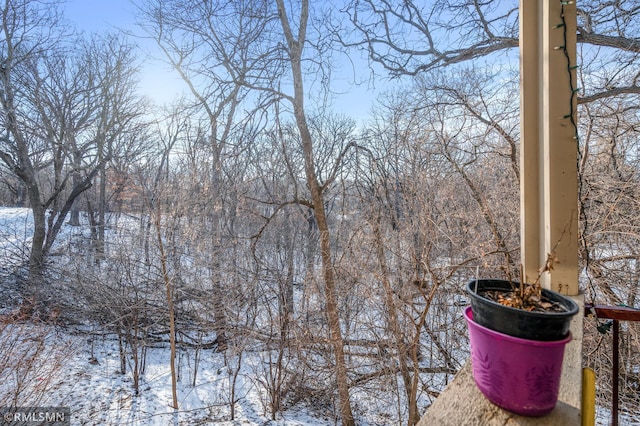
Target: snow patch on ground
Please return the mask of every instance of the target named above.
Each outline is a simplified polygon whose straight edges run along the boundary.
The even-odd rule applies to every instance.
[[[60,349],[64,358],[52,381],[52,385],[39,405],[70,407],[73,425],[193,425],[213,423],[223,425],[299,425],[309,426],[333,424],[333,419],[313,417],[301,409],[287,411],[275,421],[266,416],[259,388],[246,372],[241,371],[236,386],[236,418],[231,421],[229,401],[229,370],[224,364],[223,355],[212,351],[205,351],[201,354],[195,386],[193,384],[193,353],[182,351],[178,364],[181,377],[177,384],[179,410],[171,409],[172,400],[171,379],[169,365],[169,351],[167,347],[148,348],[144,374],[140,377],[139,395],[135,395],[132,377],[129,364],[125,375],[121,374],[118,344],[115,336],[93,336],[82,334],[63,332],[51,325],[45,343],[53,349]],[[0,382],[0,394],[12,392],[13,382]]]

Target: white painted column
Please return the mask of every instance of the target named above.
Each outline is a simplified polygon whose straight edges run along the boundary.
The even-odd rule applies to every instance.
[[[571,117],[577,121],[576,100],[572,90],[576,88],[575,68],[576,60],[576,8],[573,2],[554,0],[520,0],[521,104],[521,237],[522,259],[526,276],[531,281],[537,276],[539,268],[544,265],[548,253],[554,252],[558,260],[554,265],[554,270],[543,276],[543,286],[570,295],[578,295],[578,214],[577,143]]]

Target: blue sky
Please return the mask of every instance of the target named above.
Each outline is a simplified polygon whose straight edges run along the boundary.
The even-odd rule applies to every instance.
[[[67,0],[65,4],[65,14],[68,20],[77,28],[88,33],[93,32],[116,31],[120,29],[126,29],[138,34],[141,32],[135,25],[136,6],[129,0]],[[144,59],[140,84],[142,93],[160,105],[169,103],[185,90],[185,86],[181,81],[176,72],[165,63],[157,59],[161,56],[153,42],[139,38],[136,42],[147,57]],[[354,86],[348,83],[354,71],[352,65],[345,63],[343,77],[337,77],[334,81],[335,90],[346,93],[337,97],[333,103],[335,112],[344,114],[359,120],[369,115],[374,94],[364,86]],[[363,65],[356,72],[360,71],[364,72],[365,62],[361,59],[355,66]]]
[[[120,29],[131,31],[135,34],[140,34],[140,30],[135,25],[135,19],[136,9],[130,0],[67,0],[65,4],[65,16],[76,28],[87,33],[96,32],[116,32]],[[143,57],[140,82],[140,87],[142,94],[148,97],[160,105],[171,103],[185,88],[176,72],[165,63],[157,59],[160,55],[153,41],[141,39],[134,40],[141,48]]]
[[[66,17],[81,29],[88,31],[95,30],[107,30],[115,26],[132,27],[134,20],[134,7],[129,0],[68,0],[65,4],[65,11]]]

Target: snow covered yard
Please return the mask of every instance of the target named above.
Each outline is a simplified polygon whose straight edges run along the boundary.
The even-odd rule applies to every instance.
[[[0,284],[2,325],[0,329],[0,406],[62,406],[71,408],[71,425],[188,425],[207,424],[236,425],[292,425],[309,426],[339,424],[338,415],[330,401],[334,396],[323,393],[315,405],[313,397],[289,404],[272,419],[269,404],[269,387],[275,359],[263,348],[244,347],[224,354],[213,349],[197,349],[187,346],[179,347],[176,358],[178,410],[172,408],[172,391],[169,361],[170,353],[168,342],[162,340],[137,347],[139,379],[137,396],[134,383],[135,360],[129,343],[117,334],[83,318],[72,324],[56,318],[33,318],[29,317],[29,302],[21,296],[17,278],[27,259],[30,221],[28,209],[0,208],[0,225],[3,275]],[[353,387],[353,403],[359,425],[378,425],[397,424],[397,417],[403,410],[398,382],[392,377],[371,382],[364,388]],[[56,245],[55,266],[66,275],[72,274],[69,253],[79,249],[84,229],[65,225]],[[290,381],[295,388],[306,389],[304,377],[292,375]],[[235,399],[233,420],[231,404],[232,394]]]
[[[69,334],[54,326],[17,325],[11,330],[4,329],[2,336],[3,359],[7,354],[6,349],[10,341],[21,340],[28,336],[42,338],[44,355],[29,361],[32,365],[19,387],[33,388],[34,392],[23,392],[23,396],[43,391],[36,403],[40,406],[70,406],[73,425],[161,425],[170,424],[191,425],[212,423],[233,425],[252,424],[320,425],[334,423],[329,418],[315,417],[295,409],[276,421],[270,421],[264,414],[264,409],[258,389],[247,374],[241,373],[236,384],[237,403],[235,420],[229,420],[229,375],[222,356],[210,351],[202,355],[198,377],[194,387],[188,358],[191,354],[183,352],[179,358],[181,374],[178,384],[179,410],[171,409],[171,385],[168,363],[169,349],[164,347],[150,348],[147,353],[145,372],[141,377],[140,396],[135,395],[130,374],[121,374],[118,344],[114,336],[92,337],[76,332]],[[0,395],[8,402],[16,391],[15,371],[9,371],[5,362],[5,369],[0,374],[5,376],[0,384]],[[25,362],[24,351],[29,351],[33,346],[17,345],[14,349],[14,361],[18,364]]]

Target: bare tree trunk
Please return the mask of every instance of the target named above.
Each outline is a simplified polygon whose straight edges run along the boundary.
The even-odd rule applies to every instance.
[[[290,323],[292,319],[294,311],[294,297],[293,290],[294,268],[294,245],[289,215],[286,216],[284,226],[284,252],[286,267],[286,272],[284,280],[280,280],[280,291],[279,298],[280,305],[279,312],[281,319],[281,341],[284,346],[288,346]]]
[[[217,349],[220,352],[224,352],[228,348],[227,333],[227,321],[224,302],[224,296],[218,274],[220,263],[215,259],[213,263],[211,283],[212,285],[212,301],[214,317],[214,328],[216,333]]]
[[[38,283],[41,277],[44,260],[44,244],[46,236],[46,229],[45,210],[39,198],[39,191],[29,190],[29,195],[33,217],[34,228],[29,261],[29,283]]]
[[[167,262],[161,231],[161,215],[159,209],[156,213],[155,221],[156,233],[160,254],[161,265],[163,278],[166,288],[166,294],[168,310],[170,331],[170,365],[172,389],[172,408],[178,410],[177,387],[177,383],[175,363],[176,355],[176,340],[174,308],[172,286],[167,267]],[[158,205],[156,208],[160,208]]]
[[[105,250],[105,221],[106,199],[106,165],[103,165],[100,170],[99,191],[97,231],[96,234],[97,238],[95,242],[96,258],[97,262],[104,260]]]
[[[381,232],[377,219],[374,219],[373,228],[373,233],[376,252],[378,259],[385,296],[385,304],[389,317],[389,327],[395,341],[397,355],[400,367],[400,371],[409,405],[408,425],[415,425],[420,419],[417,404],[417,395],[413,388],[412,380],[406,358],[408,354],[408,349],[401,330],[397,315],[397,309],[394,297],[395,297],[389,278],[389,273],[383,247]]]
[[[29,155],[28,146],[23,134],[20,130],[14,102],[14,97],[11,76],[11,69],[10,65],[5,65],[0,74],[4,88],[2,95],[2,107],[6,115],[7,130],[12,136],[15,142],[15,157],[9,153],[0,150],[0,157],[24,184],[32,212],[34,227],[29,262],[29,282],[38,282],[41,274],[44,257],[44,246],[46,238],[46,231],[45,208],[41,200],[40,190],[36,178],[36,173]]]
[[[221,151],[222,146],[215,143],[215,132],[212,132],[212,148],[214,153],[213,158],[211,185],[212,198],[213,202],[208,208],[211,209],[209,213],[209,217],[211,229],[211,278],[213,302],[214,320],[214,326],[217,338],[218,347],[218,351],[223,352],[228,349],[227,332],[227,316],[224,299],[225,292],[221,278],[221,263],[220,258],[222,251],[222,247],[221,214],[218,208],[217,204],[221,196]]]
[[[72,155],[73,163],[75,170],[72,175],[72,182],[74,186],[78,185],[81,179],[79,172],[81,165],[82,157],[82,153],[75,149]],[[75,202],[70,212],[69,224],[72,226],[80,226],[80,209]]]
[[[313,141],[308,125],[304,108],[304,96],[302,66],[302,52],[305,44],[306,30],[309,14],[309,7],[308,0],[302,1],[298,26],[298,38],[294,37],[289,22],[283,0],[277,0],[278,13],[287,43],[294,86],[294,98],[292,99],[295,119],[300,134],[303,152],[307,185],[311,193],[313,207],[320,238],[320,250],[325,291],[326,306],[330,333],[330,340],[334,351],[336,376],[340,405],[340,411],[343,425],[348,426],[355,425],[350,403],[349,386],[344,351],[344,343],[341,331],[335,280],[332,258],[330,235],[324,203],[323,192],[324,188],[318,180],[315,170]]]

